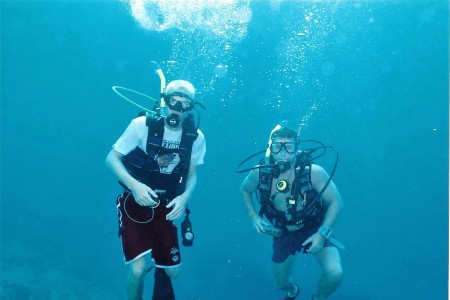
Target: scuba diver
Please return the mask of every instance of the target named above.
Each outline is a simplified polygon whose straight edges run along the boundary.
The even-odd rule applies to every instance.
[[[266,233],[273,236],[273,251],[272,255],[274,284],[277,288],[288,292],[284,300],[295,299],[300,293],[300,286],[292,282],[291,275],[297,252],[313,253],[323,271],[315,293],[311,299],[318,300],[326,299],[338,288],[343,274],[340,256],[338,248],[344,249],[342,244],[334,238],[332,228],[339,216],[343,207],[343,203],[340,193],[326,171],[319,165],[312,163],[312,157],[313,151],[300,150],[297,131],[288,127],[288,121],[283,121],[272,130],[264,158],[259,165],[250,169],[236,172],[250,171],[240,188],[245,207],[255,229],[259,233]],[[255,192],[261,208],[258,213],[255,207],[253,198]]]
[[[187,203],[192,194],[197,182],[196,168],[203,163],[206,147],[204,135],[196,125],[192,111],[197,103],[195,99],[195,88],[190,82],[183,80],[172,81],[165,88],[165,78],[161,78],[162,70],[158,69],[162,84],[161,93],[161,102],[154,114],[147,113],[132,120],[122,135],[113,146],[106,158],[105,164],[117,178],[124,189],[116,201],[120,235],[125,262],[128,267],[128,274],[126,288],[128,299],[139,300],[143,298],[144,281],[145,275],[155,267],[155,278],[152,300],[175,300],[171,279],[179,275],[181,262],[181,257],[176,225],[174,221],[180,218],[184,213],[189,214]],[[193,234],[190,230],[186,236],[192,246]],[[150,257],[154,264],[150,264]],[[183,235],[183,246],[185,241]]]

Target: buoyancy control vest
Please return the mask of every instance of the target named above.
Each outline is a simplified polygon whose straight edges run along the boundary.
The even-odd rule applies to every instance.
[[[322,222],[326,208],[318,193],[313,187],[311,181],[311,163],[310,156],[300,151],[296,158],[295,171],[295,178],[290,191],[290,195],[286,197],[287,212],[277,210],[274,206],[271,197],[273,176],[273,168],[269,167],[261,167],[259,170],[258,196],[261,207],[259,214],[262,218],[264,216],[276,227],[285,230],[287,225],[297,225],[303,229],[319,226]],[[300,204],[302,209],[298,210]]]
[[[122,158],[122,162],[128,171],[134,178],[148,186],[156,192],[162,192],[164,197],[171,200],[184,192],[190,165],[193,144],[198,136],[197,128],[195,127],[194,116],[188,115],[182,124],[182,134],[180,144],[178,149],[168,149],[163,147],[164,125],[164,118],[152,116],[147,116],[146,123],[148,130],[146,153],[138,147]],[[173,153],[179,155],[180,161],[170,174],[165,174],[160,172],[160,168],[156,159],[159,156]]]

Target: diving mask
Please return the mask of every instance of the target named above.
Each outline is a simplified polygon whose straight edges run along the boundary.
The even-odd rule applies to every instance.
[[[176,92],[168,95],[166,95],[165,100],[167,106],[172,110],[177,111],[182,113],[190,110],[194,108],[194,103],[192,99],[190,97],[183,93]]]
[[[296,152],[297,148],[297,147],[296,143],[292,142],[272,142],[270,145],[270,149],[271,153],[276,154],[278,154],[284,146],[285,151],[289,154],[293,154]]]

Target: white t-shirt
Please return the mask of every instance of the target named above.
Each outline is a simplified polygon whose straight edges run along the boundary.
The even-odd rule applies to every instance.
[[[122,135],[113,146],[113,149],[123,155],[126,155],[137,147],[141,148],[146,153],[148,131],[148,127],[146,124],[146,117],[143,116],[133,119]],[[202,132],[198,130],[198,136],[193,144],[191,158],[191,165],[199,165],[203,164],[206,151],[206,145],[204,136]],[[182,130],[173,130],[166,127],[165,126],[162,147],[169,149],[179,149],[182,134]],[[180,161],[179,154],[170,154],[165,157],[169,159],[167,166],[159,168],[161,173],[170,174]]]

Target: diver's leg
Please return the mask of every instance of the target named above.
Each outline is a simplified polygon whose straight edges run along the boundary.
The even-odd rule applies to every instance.
[[[169,268],[165,269],[156,267],[155,270],[155,277],[153,293],[153,300],[174,300],[175,298],[171,280],[172,277],[177,277],[179,274],[180,267],[173,268]]]
[[[314,300],[323,300],[328,298],[339,286],[341,282],[343,274],[340,255],[338,249],[335,247],[324,247],[321,251],[315,254],[315,256],[321,267],[323,272],[320,279],[316,292]]]
[[[175,297],[171,278],[177,277],[180,273],[181,255],[179,245],[177,227],[170,221],[164,220],[160,220],[155,223],[155,227],[157,228],[156,233],[155,240],[158,241],[153,249],[152,253],[155,264],[155,277],[153,293],[153,300],[174,300]]]
[[[295,260],[295,255],[290,255],[284,262],[280,263],[273,263],[273,272],[274,284],[276,288],[283,290],[288,292],[288,296],[295,297],[298,292],[298,287],[292,281],[291,277],[290,277]]]
[[[144,284],[144,280],[146,272],[146,261],[144,256],[134,261],[129,264],[129,269],[127,281],[126,286],[127,295],[129,300],[141,300],[143,292]]]

